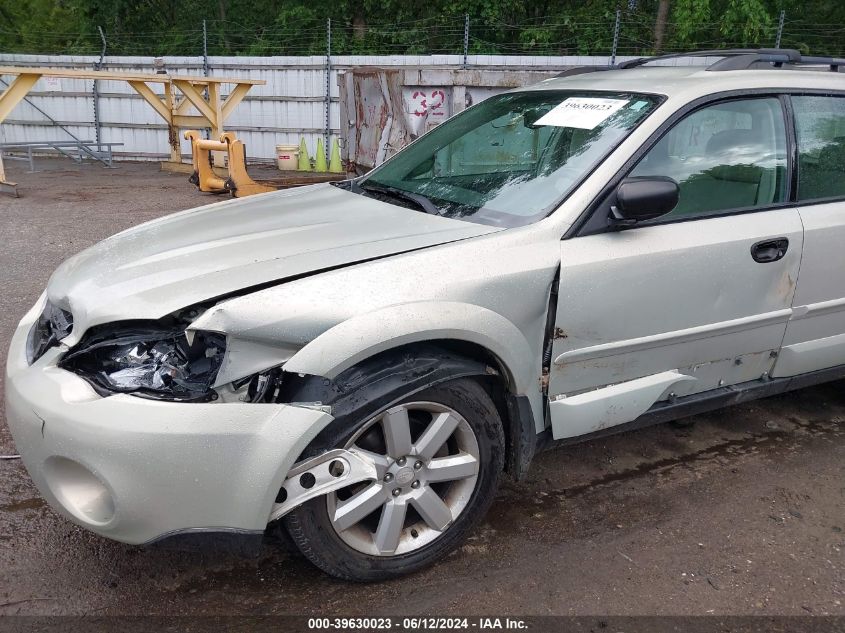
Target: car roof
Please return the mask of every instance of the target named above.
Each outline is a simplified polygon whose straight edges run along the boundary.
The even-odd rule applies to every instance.
[[[768,89],[775,91],[786,90],[845,90],[845,73],[830,72],[826,67],[794,69],[751,69],[724,71],[708,71],[706,65],[688,66],[640,66],[629,69],[604,70],[548,79],[532,86],[519,90],[588,90],[656,94],[687,100],[727,91]]]

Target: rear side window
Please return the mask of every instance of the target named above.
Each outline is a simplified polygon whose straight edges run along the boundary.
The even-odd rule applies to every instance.
[[[678,122],[643,158],[630,175],[635,176],[668,176],[678,182],[680,190],[679,204],[672,212],[660,218],[659,223],[669,219],[711,215],[739,209],[753,209],[786,201],[786,139],[783,115],[779,100],[775,98],[759,98],[723,102],[697,110]]]
[[[799,160],[798,173],[798,199],[803,201],[845,196],[845,98],[816,96],[796,96],[792,98],[796,127]]]

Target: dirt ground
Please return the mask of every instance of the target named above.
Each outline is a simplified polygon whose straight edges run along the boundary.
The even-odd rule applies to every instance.
[[[772,615],[845,614],[845,532],[845,390],[840,382],[696,417],[694,426],[681,429],[666,425],[548,452],[538,457],[527,481],[517,484],[506,481],[486,521],[464,546],[437,566],[405,579],[374,585],[351,585],[324,576],[282,543],[268,542],[257,560],[221,552],[131,547],[90,534],[59,517],[41,500],[20,461],[0,461],[0,614],[336,614],[340,615],[419,614],[579,614],[759,614]],[[113,170],[61,160],[39,160],[40,173],[28,174],[13,163],[10,176],[20,183],[21,199],[0,196],[0,359],[3,363],[13,327],[41,292],[51,272],[65,258],[107,235],[166,213],[219,200],[197,192],[184,176],[160,173],[154,164],[123,164]],[[0,423],[0,454],[15,452],[4,419]]]

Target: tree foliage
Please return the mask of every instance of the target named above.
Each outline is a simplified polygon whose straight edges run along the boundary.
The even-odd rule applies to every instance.
[[[416,54],[459,53],[463,50],[465,14],[470,18],[469,53],[492,54],[606,54],[611,50],[616,9],[622,9],[618,54],[651,54],[657,46],[665,51],[732,46],[773,46],[781,8],[787,16],[782,45],[829,54],[845,54],[845,3],[840,0],[709,0],[538,0],[527,2],[508,0],[429,0],[423,3],[394,0],[339,0],[319,3],[312,0],[15,0],[0,0],[0,51],[36,53],[99,53],[102,45],[96,27],[102,27],[106,33],[109,55],[199,55],[202,50],[202,20],[207,20],[209,55],[324,55],[326,51],[326,22],[332,20],[332,54]]]

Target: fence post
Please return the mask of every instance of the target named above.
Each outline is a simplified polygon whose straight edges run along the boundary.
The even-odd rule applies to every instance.
[[[203,30],[203,41],[202,45],[203,65],[203,72],[204,76],[209,77],[209,64],[208,60],[207,39],[207,22],[204,18],[202,22]]]
[[[776,37],[775,48],[778,49],[780,48],[785,19],[785,10],[781,9],[779,17],[779,20]]]
[[[326,29],[326,57],[325,72],[326,76],[325,91],[325,119],[324,142],[324,150],[327,162],[330,154],[330,132],[331,134],[330,121],[331,89],[331,18],[327,18]]]
[[[101,128],[99,106],[99,99],[98,80],[94,79],[92,89],[94,122],[95,130],[95,140],[99,151],[101,148]],[[97,27],[102,42],[102,46],[99,61],[94,64],[94,68],[97,72],[102,69],[107,48],[107,41],[101,26]]]
[[[203,28],[202,33],[202,48],[203,70],[203,75],[208,78],[210,72],[207,49],[207,23],[206,19],[203,19],[202,24]],[[203,128],[203,135],[206,140],[210,139],[210,128]],[[209,94],[208,85],[203,91],[204,98],[209,99]]]
[[[620,29],[621,15],[621,9],[617,8],[615,15],[615,23],[614,28],[612,48],[611,55],[610,66],[614,66],[616,61],[617,52]]]
[[[462,66],[465,70],[468,66],[468,56],[469,34],[469,14],[465,14],[464,34],[463,41],[463,62]]]

